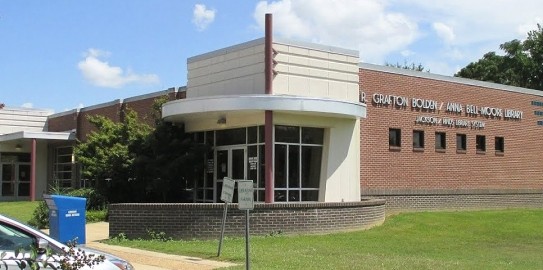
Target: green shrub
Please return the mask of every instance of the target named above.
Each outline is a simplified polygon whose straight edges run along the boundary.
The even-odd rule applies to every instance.
[[[87,199],[86,205],[86,209],[89,210],[102,210],[106,208],[107,203],[105,197],[99,193],[98,193],[96,189],[88,188],[79,188],[81,189],[77,189],[69,190],[64,194],[68,196],[83,197]]]
[[[41,201],[38,205],[34,210],[32,217],[28,222],[28,224],[35,227],[39,229],[44,229],[49,227],[49,209],[45,201]]]
[[[44,229],[49,228],[49,209],[43,200],[35,209],[33,213],[33,217],[28,221],[28,224],[35,227],[39,229]],[[107,208],[99,210],[86,210],[86,222],[88,223],[104,221],[107,221],[108,216],[108,212]]]
[[[87,210],[86,213],[86,222],[88,223],[104,221],[107,221],[108,217],[108,211],[107,209],[104,209],[100,210]]]
[[[90,188],[72,189],[63,189],[51,187],[51,194],[79,197],[83,197],[87,199],[86,206],[86,218],[87,222],[107,221],[108,210],[107,212],[107,203],[104,196],[100,194],[94,189]],[[32,217],[28,222],[29,225],[42,229],[49,227],[49,209],[43,200],[34,211]]]

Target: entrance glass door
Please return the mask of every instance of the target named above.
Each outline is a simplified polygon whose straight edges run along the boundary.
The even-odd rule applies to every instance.
[[[246,179],[246,158],[246,146],[230,146],[228,147],[218,147],[216,151],[216,165],[215,194],[214,201],[219,203],[222,190],[222,183],[224,177],[228,177],[234,179]],[[237,195],[235,192],[233,200],[235,201],[237,199]]]
[[[18,196],[30,196],[30,178],[31,168],[30,164],[19,164],[18,167],[18,183],[17,192]]]
[[[2,184],[1,189],[2,189],[1,193],[2,197],[25,197],[30,196],[30,164],[20,163],[16,162],[14,163],[2,163],[2,176],[1,180]]]
[[[15,186],[16,176],[16,167],[14,163],[3,163],[2,166],[2,197],[15,196],[15,190],[16,184]]]

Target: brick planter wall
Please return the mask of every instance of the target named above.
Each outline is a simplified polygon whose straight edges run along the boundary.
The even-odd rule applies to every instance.
[[[357,202],[335,203],[299,203],[255,204],[255,209],[250,212],[250,235],[265,235],[273,233],[298,234],[326,233],[351,230],[359,230],[382,224],[385,219],[385,201],[381,199],[370,199]],[[123,233],[129,238],[148,238],[148,230],[156,232],[164,232],[167,236],[176,239],[192,239],[219,238],[224,204],[162,204],[127,203],[109,205],[109,236],[113,237]],[[237,204],[230,204],[226,221],[225,236],[243,236],[245,228],[245,211],[237,210]]]

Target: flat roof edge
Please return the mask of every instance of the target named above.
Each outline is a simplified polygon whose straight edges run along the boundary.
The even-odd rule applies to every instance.
[[[10,141],[14,140],[23,139],[34,139],[57,140],[75,140],[75,133],[71,132],[47,132],[25,131],[18,131],[20,132],[9,133],[0,135],[0,142]]]
[[[178,90],[174,87],[172,87],[165,90],[158,91],[140,95],[127,98],[123,99],[123,103],[136,101],[150,98],[164,96],[169,94],[178,92]]]
[[[359,58],[359,53],[357,50],[349,49],[333,46],[319,44],[315,43],[293,40],[285,38],[279,37],[274,36],[272,42],[274,43],[294,46],[322,51],[339,54],[346,55]],[[191,57],[187,59],[187,63],[191,63],[235,51],[255,46],[264,44],[266,38],[259,38],[250,41],[234,45],[202,54]]]
[[[89,111],[101,108],[107,107],[118,104],[122,104],[122,100],[121,99],[118,99],[108,102],[94,105],[87,107],[82,108],[78,111],[82,112]]]
[[[286,45],[290,45],[305,48],[339,54],[346,55],[359,58],[359,50],[348,49],[340,47],[326,45],[302,41],[292,40],[285,38],[277,37],[273,37],[273,43],[277,43]]]
[[[62,112],[52,114],[48,116],[48,119],[60,117],[72,114],[77,114],[79,111],[79,109],[73,109],[71,110],[70,110]]]
[[[543,91],[532,89],[512,86],[489,82],[451,76],[435,74],[427,72],[417,71],[393,67],[377,65],[373,64],[365,63],[359,63],[359,68],[361,69],[384,72],[394,74],[429,79],[449,82],[461,84],[495,89],[499,90],[532,95],[541,96],[543,97]]]
[[[230,52],[236,51],[258,45],[264,44],[264,38],[259,38],[250,41],[234,45],[219,49],[209,52],[201,54],[191,57],[187,58],[187,63],[190,63],[206,59],[220,55],[226,54]]]

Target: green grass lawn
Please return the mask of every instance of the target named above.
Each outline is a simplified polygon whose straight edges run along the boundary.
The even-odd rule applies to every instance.
[[[39,205],[39,201],[29,202],[31,201],[22,201],[18,202],[0,202],[0,214],[14,218],[24,223],[28,222],[31,218],[35,208]]]
[[[407,213],[388,217],[384,225],[368,230],[324,235],[251,237],[251,269],[543,269],[543,210],[504,210],[500,211],[434,212],[422,213]],[[177,241],[109,240],[109,243],[169,253],[216,259],[218,241]],[[245,243],[243,238],[231,238],[224,241],[221,259],[241,264],[231,269],[244,269]]]

